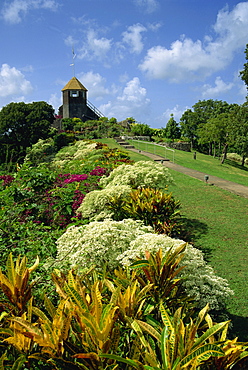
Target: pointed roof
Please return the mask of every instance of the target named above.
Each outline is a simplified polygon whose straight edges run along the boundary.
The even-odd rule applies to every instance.
[[[87,91],[87,90],[79,80],[75,77],[73,77],[64,87],[61,91],[72,90],[82,90]]]

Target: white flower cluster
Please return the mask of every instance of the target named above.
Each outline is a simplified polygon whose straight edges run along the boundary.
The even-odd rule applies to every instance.
[[[125,266],[130,265],[137,257],[144,258],[145,251],[156,252],[161,249],[165,252],[182,244],[184,241],[178,239],[174,239],[164,235],[153,234],[151,227],[144,226],[143,222],[130,219],[116,222],[110,219],[106,219],[101,222],[92,222],[87,225],[77,227],[72,225],[57,241],[57,251],[58,249],[57,262],[63,266],[79,266],[83,268],[94,265],[101,268],[105,262],[111,268],[115,268],[120,264]],[[187,245],[181,265],[186,267],[181,271],[180,275],[184,280],[184,285],[188,294],[195,297],[199,307],[203,307],[209,302],[211,309],[220,309],[227,298],[233,294],[226,280],[215,275],[214,270],[204,260],[202,252],[191,245]]]
[[[72,160],[76,151],[75,145],[70,145],[72,146],[67,146],[61,149],[60,150],[56,155],[53,161],[53,162],[57,163],[59,160],[59,162],[64,161],[68,161]]]
[[[53,162],[56,164],[63,162],[65,165],[65,161],[67,162],[73,160],[79,159],[83,159],[88,156],[91,152],[95,150],[97,143],[89,141],[80,140],[73,145],[62,148],[56,155]]]
[[[47,139],[39,139],[37,143],[33,144],[31,148],[27,148],[27,153],[24,160],[24,163],[33,162],[37,161],[41,162],[45,155],[48,156],[54,153],[54,141],[51,137]]]
[[[163,189],[170,183],[173,181],[168,169],[160,164],[149,161],[139,161],[132,165],[128,165],[124,164],[118,167],[112,171],[108,177],[102,177],[100,181],[100,185],[105,188],[106,187],[112,187],[118,185],[127,185],[134,189],[141,187],[149,187]]]
[[[228,283],[225,279],[217,276],[214,272],[213,268],[205,262],[202,252],[191,245],[187,244],[184,256],[181,262],[181,266],[185,266],[180,275],[184,280],[184,286],[189,296],[194,296],[198,304],[199,308],[203,308],[208,302],[211,309],[220,309],[227,298],[229,298],[234,292],[229,288]],[[130,243],[130,248],[117,257],[122,265],[129,265],[134,261],[136,257],[144,258],[145,251],[155,252],[161,248],[164,252],[168,251],[171,247],[174,248],[184,243],[184,240],[174,239],[164,235],[145,234],[137,237],[135,240]]]
[[[89,155],[95,149],[97,145],[98,144],[94,142],[89,143],[82,141],[78,141],[75,145],[77,150],[76,151],[74,155],[74,159],[83,159]]]
[[[132,190],[129,186],[125,185],[118,185],[120,186],[115,186],[100,190],[95,190],[87,193],[83,201],[80,206],[77,210],[77,213],[82,215],[82,218],[86,218],[92,220],[90,221],[97,220],[102,220],[107,217],[111,217],[112,213],[110,209],[109,210],[107,206],[111,197],[120,196],[125,196],[129,194]]]
[[[97,267],[102,268],[105,262],[111,269],[118,266],[117,256],[129,248],[131,241],[135,240],[136,237],[145,233],[152,232],[152,228],[144,225],[141,221],[136,221],[129,218],[119,222],[107,219],[102,222],[93,222],[79,227],[73,226],[69,227],[65,233],[57,240],[57,262],[62,266],[79,266],[83,268],[94,265]]]

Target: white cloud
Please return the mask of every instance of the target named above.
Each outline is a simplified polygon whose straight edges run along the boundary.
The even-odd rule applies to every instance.
[[[146,31],[147,30],[143,25],[139,24],[136,24],[129,27],[128,27],[127,31],[123,32],[123,42],[128,44],[130,46],[132,54],[133,53],[139,53],[142,51],[143,47],[142,37],[141,33]]]
[[[162,24],[159,22],[155,23],[148,23],[148,27],[147,25],[148,29],[149,29],[154,32],[156,32],[160,27],[161,29]]]
[[[127,83],[123,90],[121,94],[114,99],[110,101],[106,104],[101,105],[99,108],[106,116],[111,117],[115,117],[119,120],[122,120],[126,118],[131,116],[136,117],[145,116],[149,109],[150,101],[147,97],[147,92],[145,88],[141,86],[140,81],[138,77],[135,77]]]
[[[52,105],[54,107],[56,115],[58,113],[58,109],[62,104],[62,95],[61,95],[58,97],[57,93],[54,93],[53,95],[52,93],[48,101],[48,104]]]
[[[244,2],[236,5],[233,10],[229,12],[227,7],[218,13],[217,20],[213,28],[216,35],[216,40],[207,35],[203,41],[199,40],[194,41],[184,36],[172,43],[170,49],[160,45],[149,49],[144,60],[138,67],[151,78],[158,79],[167,79],[173,82],[201,80],[215,72],[220,70],[227,66],[231,61],[235,51],[246,45],[248,37],[248,29],[247,25],[248,13],[248,2]]]
[[[79,53],[78,58],[81,59],[85,58],[90,59],[97,58],[104,59],[111,48],[112,40],[104,37],[100,38],[97,37],[97,33],[94,29],[89,29],[87,32],[86,40],[87,41],[83,43],[83,46],[79,49]]]
[[[74,45],[78,43],[78,41],[74,38],[72,38],[74,37],[70,35],[64,40],[66,45],[71,47],[76,46]]]
[[[232,89],[234,85],[233,83],[226,83],[222,80],[220,76],[217,76],[215,80],[215,86],[212,86],[208,84],[205,84],[203,87],[202,96],[205,98],[210,98],[215,97],[223,93],[225,93]]]
[[[31,81],[26,80],[24,75],[18,70],[14,67],[11,68],[8,64],[3,64],[0,70],[0,96],[3,97],[10,97],[15,96],[20,94],[24,94],[25,95],[31,93],[33,90],[32,86],[30,82]]]
[[[190,39],[176,40],[171,46],[171,49],[167,49],[161,46],[157,46],[148,50],[144,62],[138,67],[151,78],[160,79],[168,79],[173,82],[179,82],[183,80],[190,81],[207,76],[209,72],[218,67],[218,69],[224,66],[223,62],[218,60],[213,56],[213,58],[209,58],[207,52],[203,49],[201,41],[194,42]]]
[[[58,7],[58,3],[54,0],[14,0],[11,2],[5,3],[2,11],[2,15],[5,21],[6,21],[13,24],[22,22],[21,21],[23,16],[29,11],[33,9],[42,9],[56,10]]]
[[[163,125],[163,127],[165,127],[168,121],[171,117],[171,114],[173,114],[174,118],[177,122],[179,122],[182,115],[188,108],[189,107],[181,108],[178,104],[171,109],[169,108],[164,112],[163,113],[162,117],[158,118],[158,119]]]
[[[134,0],[135,4],[145,11],[147,13],[152,13],[156,11],[158,9],[159,3],[157,0]]]
[[[91,71],[87,73],[82,73],[79,75],[79,79],[89,92],[89,97],[92,98],[100,99],[104,97],[109,94],[109,90],[105,87],[106,80],[98,73],[94,73]]]
[[[34,72],[34,69],[32,65],[27,65],[21,68],[22,73],[23,72],[32,73]]]
[[[119,102],[120,101],[129,101],[138,106],[145,101],[147,102],[148,100],[146,97],[146,89],[140,85],[140,81],[138,77],[135,77],[127,83],[125,88],[124,88],[122,96],[118,97]]]
[[[246,97],[248,93],[248,91],[245,84],[244,84],[240,86],[239,89],[239,96],[240,94],[243,98],[243,101],[247,100],[246,99]]]

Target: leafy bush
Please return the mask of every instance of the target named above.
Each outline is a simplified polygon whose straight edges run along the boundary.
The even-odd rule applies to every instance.
[[[236,153],[227,153],[227,159],[237,162],[242,162],[242,156]],[[248,164],[248,158],[245,159],[245,164]]]
[[[233,293],[226,280],[220,277],[216,276],[212,267],[208,265],[204,259],[202,252],[191,245],[187,244],[181,264],[181,266],[185,266],[180,275],[184,280],[184,286],[188,295],[193,296],[200,307],[204,307],[209,302],[211,309],[222,309],[226,301]],[[139,236],[130,243],[130,248],[117,257],[117,259],[122,265],[127,266],[129,265],[138,257],[142,258],[146,251],[153,253],[160,249],[165,253],[171,248],[174,249],[185,242],[179,239],[175,239],[165,235],[160,235],[148,233],[144,235]]]
[[[72,133],[60,132],[54,136],[54,143],[56,150],[57,151],[58,151],[62,148],[69,145],[69,144],[74,142],[75,140],[75,135]]]
[[[34,223],[32,220],[20,223],[15,217],[13,220],[13,214],[5,213],[4,215],[2,211],[1,216],[0,241],[0,261],[2,266],[11,251],[15,259],[19,255],[26,255],[29,260],[34,260],[38,254],[40,257],[42,264],[45,262],[47,257],[56,257],[56,240],[60,237],[63,232],[62,230],[53,230],[50,226],[46,226],[41,223]]]
[[[172,178],[167,168],[159,164],[148,161],[140,161],[130,165],[122,165],[113,170],[108,177],[103,177],[100,182],[100,185],[105,188],[108,187],[112,187],[118,185],[127,185],[134,189],[145,187],[149,187],[159,189],[165,189],[170,182],[172,182]]]
[[[156,232],[165,233],[172,236],[180,233],[180,202],[175,200],[172,195],[172,193],[165,193],[157,189],[149,188],[141,188],[133,190],[126,196],[121,193],[114,194],[110,200],[109,208],[113,211],[113,218],[116,220],[120,220],[126,218],[131,218],[141,220],[143,221],[145,225],[149,225],[154,228]]]
[[[117,221],[130,218],[137,220],[141,220],[145,223],[143,224],[152,226],[157,233],[165,233],[172,236],[179,235],[181,230],[179,206],[180,208],[180,202],[175,200],[171,194],[166,194],[159,190],[148,188],[134,189],[133,191],[128,185],[118,185],[120,186],[107,187],[103,189],[91,191],[85,197],[77,211],[77,214],[90,221],[98,221],[103,220],[106,218],[111,218]]]
[[[26,156],[24,160],[24,163],[28,163],[32,166],[36,166],[41,163],[48,162],[52,160],[56,153],[54,141],[52,138],[51,138],[44,140],[40,139],[36,144],[33,144],[31,148],[27,148],[27,152]]]
[[[53,182],[54,182],[56,177],[56,173],[49,168],[46,164],[40,164],[37,168],[33,167],[26,163],[21,168],[18,172],[16,177],[16,181],[12,184],[17,190],[29,189],[32,191],[39,193],[43,193],[52,186]]]

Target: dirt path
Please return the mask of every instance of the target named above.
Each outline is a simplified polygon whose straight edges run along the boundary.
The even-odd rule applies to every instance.
[[[208,174],[195,170],[184,167],[180,165],[178,165],[169,161],[165,161],[164,158],[154,154],[142,151],[140,152],[139,150],[132,148],[128,148],[128,150],[131,150],[135,152],[139,152],[144,155],[154,160],[155,161],[159,161],[164,160],[162,164],[166,167],[174,170],[194,178],[198,179],[202,181],[205,181],[205,175],[208,175]],[[248,186],[241,185],[233,182],[222,179],[215,176],[211,176],[209,175],[208,184],[214,185],[243,197],[248,198]]]

